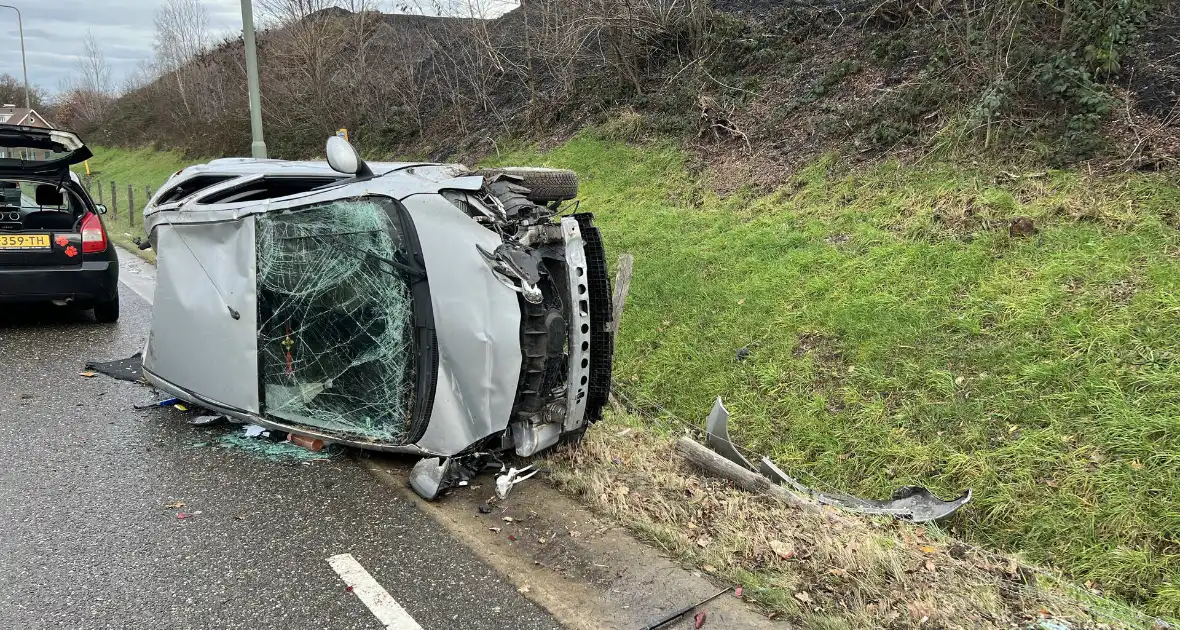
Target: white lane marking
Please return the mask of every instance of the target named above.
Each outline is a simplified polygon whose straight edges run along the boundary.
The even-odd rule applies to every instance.
[[[150,264],[124,248],[116,247],[118,251],[118,256],[120,271],[120,282],[137,294],[150,305],[153,303],[155,280],[155,268]]]
[[[357,561],[351,554],[340,554],[327,559],[328,562],[354,594],[364,603],[387,630],[422,630],[422,628]]]

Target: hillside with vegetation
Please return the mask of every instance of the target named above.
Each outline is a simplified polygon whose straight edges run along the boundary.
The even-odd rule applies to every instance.
[[[1180,191],[1179,182],[1180,3],[1137,0],[982,1],[726,0],[531,0],[499,18],[402,16],[362,10],[312,12],[273,22],[260,38],[265,120],[272,157],[315,157],[329,133],[343,126],[369,156],[572,167],[583,179],[582,207],[597,213],[610,253],[633,252],[636,275],[619,342],[616,387],[625,409],[607,424],[675,433],[680,421],[699,426],[715,395],[726,398],[738,442],[823,485],[876,498],[911,482],[950,496],[970,486],[975,501],[943,525],[954,538],[1059,570],[1091,593],[1115,598],[1154,615],[1180,617],[1180,356]],[[158,186],[146,146],[171,150],[169,165],[203,156],[246,155],[249,141],[240,41],[227,41],[160,75],[73,125],[106,147],[91,164],[97,178]],[[768,562],[753,551],[745,568]]]

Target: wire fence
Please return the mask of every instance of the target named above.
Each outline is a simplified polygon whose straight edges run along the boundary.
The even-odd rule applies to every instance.
[[[142,211],[152,196],[153,190],[150,185],[144,186],[142,191],[143,195],[140,199],[141,203],[137,204],[137,194],[136,187],[132,184],[121,185],[112,180],[100,180],[87,175],[81,178],[82,185],[95,202],[104,206],[107,210],[107,216],[114,221],[119,221],[120,212],[126,216],[126,226],[130,228],[136,226],[136,213]]]

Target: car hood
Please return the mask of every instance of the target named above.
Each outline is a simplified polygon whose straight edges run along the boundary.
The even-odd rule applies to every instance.
[[[22,126],[0,125],[0,156],[0,177],[5,176],[37,175],[46,176],[65,176],[70,166],[88,160],[93,154],[77,135],[69,131]]]

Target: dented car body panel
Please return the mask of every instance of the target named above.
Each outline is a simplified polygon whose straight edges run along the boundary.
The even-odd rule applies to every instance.
[[[151,384],[179,398],[259,425],[368,449],[447,457],[483,450],[541,451],[599,416],[601,406],[587,405],[590,327],[588,301],[577,293],[587,271],[577,220],[557,218],[557,203],[532,202],[518,180],[475,175],[461,165],[371,163],[373,177],[349,178],[323,163],[228,159],[184,169],[162,186],[144,210],[145,227],[159,260],[152,326],[144,356],[144,374]]]

